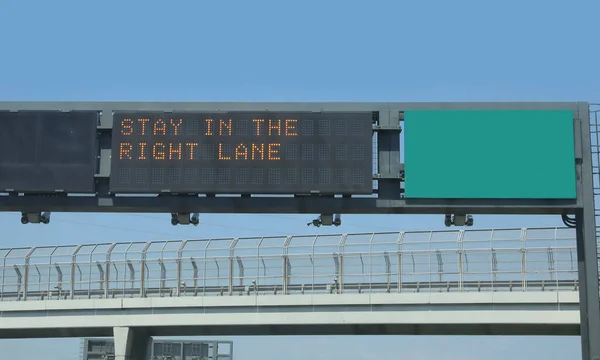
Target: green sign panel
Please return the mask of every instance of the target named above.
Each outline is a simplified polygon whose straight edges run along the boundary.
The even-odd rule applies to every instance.
[[[506,199],[576,199],[575,148],[573,113],[569,111],[531,110],[411,110],[404,113],[405,198]]]

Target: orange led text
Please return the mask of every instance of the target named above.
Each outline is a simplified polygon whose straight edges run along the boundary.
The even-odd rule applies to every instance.
[[[282,137],[293,137],[298,136],[298,119],[292,118],[250,118],[242,119],[246,124],[237,123],[238,119],[214,117],[203,117],[194,119],[192,124],[177,116],[172,117],[168,116],[158,118],[132,117],[122,118],[119,130],[122,140],[118,146],[119,159],[126,160],[207,160],[214,159],[224,161],[277,161],[282,159],[281,145]],[[238,127],[243,125],[244,131],[240,134]]]

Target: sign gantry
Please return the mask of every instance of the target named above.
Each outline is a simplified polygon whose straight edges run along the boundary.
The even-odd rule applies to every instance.
[[[334,224],[333,214],[446,214],[446,224],[469,224],[468,214],[558,214],[567,225],[576,228],[578,255],[583,359],[600,360],[600,342],[589,340],[600,338],[600,317],[589,106],[588,102],[510,103],[413,103],[391,102],[367,103],[225,103],[95,102],[0,102],[0,211],[22,211],[22,222],[49,222],[49,212],[171,212],[173,223],[198,223],[194,213],[322,213],[319,224]]]
[[[1,136],[0,179],[0,211],[19,211],[33,216],[52,211],[81,212],[247,213],[298,213],[335,214],[455,214],[445,222],[467,223],[467,214],[489,213],[516,214],[572,214],[582,206],[580,181],[582,149],[581,114],[589,112],[587,103],[162,103],[108,102],[0,102],[0,132]]]

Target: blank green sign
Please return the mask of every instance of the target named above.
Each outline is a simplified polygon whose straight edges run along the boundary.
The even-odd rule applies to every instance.
[[[572,111],[504,110],[414,110],[405,112],[404,136],[405,178],[405,194],[407,198],[435,198],[572,199],[576,198],[576,185],[573,116]]]

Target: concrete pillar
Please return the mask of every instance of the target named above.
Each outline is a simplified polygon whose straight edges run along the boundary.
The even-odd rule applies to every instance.
[[[144,330],[140,329],[135,329],[128,327],[113,327],[115,356],[115,360],[148,360],[150,342],[150,338]]]

